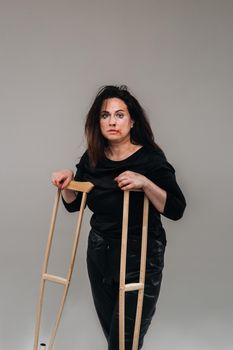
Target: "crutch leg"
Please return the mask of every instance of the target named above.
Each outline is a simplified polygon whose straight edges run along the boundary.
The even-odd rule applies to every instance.
[[[149,203],[148,198],[144,195],[143,215],[142,234],[141,254],[140,261],[140,271],[139,282],[126,284],[125,285],[126,264],[127,241],[128,229],[129,198],[129,191],[124,191],[123,214],[122,233],[121,254],[120,273],[119,296],[119,349],[124,350],[125,348],[125,292],[128,292],[138,290],[137,308],[135,322],[132,350],[137,350],[138,348],[139,339],[141,322],[143,302],[144,293],[145,275],[146,263],[147,241],[148,223]]]
[[[63,294],[61,302],[56,318],[55,324],[53,328],[51,336],[48,347],[48,350],[51,350],[53,345],[59,324],[64,306],[70,283],[72,275],[77,248],[80,233],[84,210],[86,202],[87,193],[90,192],[93,187],[92,183],[84,183],[71,181],[71,182],[67,188],[73,190],[78,191],[83,193],[82,198],[75,234],[68,271],[66,278],[61,277],[53,275],[47,273],[48,262],[50,253],[55,224],[59,202],[60,196],[60,190],[58,190],[56,195],[51,224],[45,256],[42,272],[39,295],[39,300],[36,315],[35,340],[34,338],[34,350],[38,349],[39,332],[40,328],[41,317],[43,300],[44,295],[45,281],[49,281],[60,284],[64,286]],[[46,350],[46,344],[41,342],[40,346],[40,350]]]
[[[123,212],[122,232],[121,251],[120,270],[119,289],[119,348],[120,350],[124,350],[125,346],[125,285],[126,263],[127,244],[128,226],[128,221],[129,199],[129,191],[125,191],[124,193]]]
[[[147,249],[148,227],[149,202],[149,201],[145,194],[144,197],[143,216],[142,237],[141,253],[140,262],[140,269],[139,284],[140,288],[138,292],[138,296],[137,309],[136,316],[134,333],[133,344],[132,350],[137,350],[138,346],[140,331],[142,313],[145,282],[146,259]]]

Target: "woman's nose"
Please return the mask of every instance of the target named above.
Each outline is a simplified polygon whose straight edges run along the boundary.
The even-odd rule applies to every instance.
[[[110,116],[109,121],[109,125],[115,125],[116,123],[116,118],[114,116]]]

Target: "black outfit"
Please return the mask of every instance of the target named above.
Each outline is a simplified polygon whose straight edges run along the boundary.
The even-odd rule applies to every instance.
[[[126,159],[119,161],[114,161],[104,158],[94,169],[90,166],[87,152],[85,152],[77,166],[77,171],[74,178],[77,181],[91,181],[95,186],[87,197],[87,205],[93,213],[91,220],[91,229],[88,239],[87,264],[94,302],[98,316],[108,343],[108,350],[118,350],[118,315],[119,270],[120,266],[121,234],[122,224],[123,191],[119,188],[114,178],[126,170],[134,171],[145,176],[167,192],[167,198],[163,215],[173,220],[177,220],[182,217],[186,204],[185,199],[176,181],[174,169],[160,149],[149,149],[144,146]],[[149,326],[155,310],[161,284],[166,242],[166,236],[161,221],[160,214],[150,202],[149,212],[148,241],[145,286],[141,327],[139,342],[139,349],[141,349],[144,336]],[[143,192],[131,192],[130,198],[127,255],[126,276],[126,283],[137,282],[139,278],[143,196]],[[125,350],[131,350],[137,301],[137,290],[125,294],[126,298],[125,311]],[[66,209],[71,212],[79,210],[81,199],[81,194],[77,194],[76,200],[68,204],[63,200]]]

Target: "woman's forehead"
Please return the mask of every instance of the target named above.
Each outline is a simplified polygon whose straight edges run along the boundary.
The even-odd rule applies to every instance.
[[[101,107],[101,111],[105,110],[106,111],[122,110],[127,111],[127,106],[124,101],[118,98],[109,98],[105,100],[104,100]]]

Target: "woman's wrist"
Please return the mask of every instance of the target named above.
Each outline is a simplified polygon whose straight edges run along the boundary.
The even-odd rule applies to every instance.
[[[145,192],[151,189],[151,185],[153,185],[153,182],[150,180],[145,176],[143,176],[143,183],[142,190]]]
[[[76,198],[76,193],[72,190],[64,189],[61,191],[62,195],[62,196],[66,203],[70,203],[74,201]]]
[[[146,195],[152,203],[160,213],[163,213],[166,201],[167,196],[167,192],[161,188],[157,185],[147,178],[144,179],[146,179],[142,188]]]

